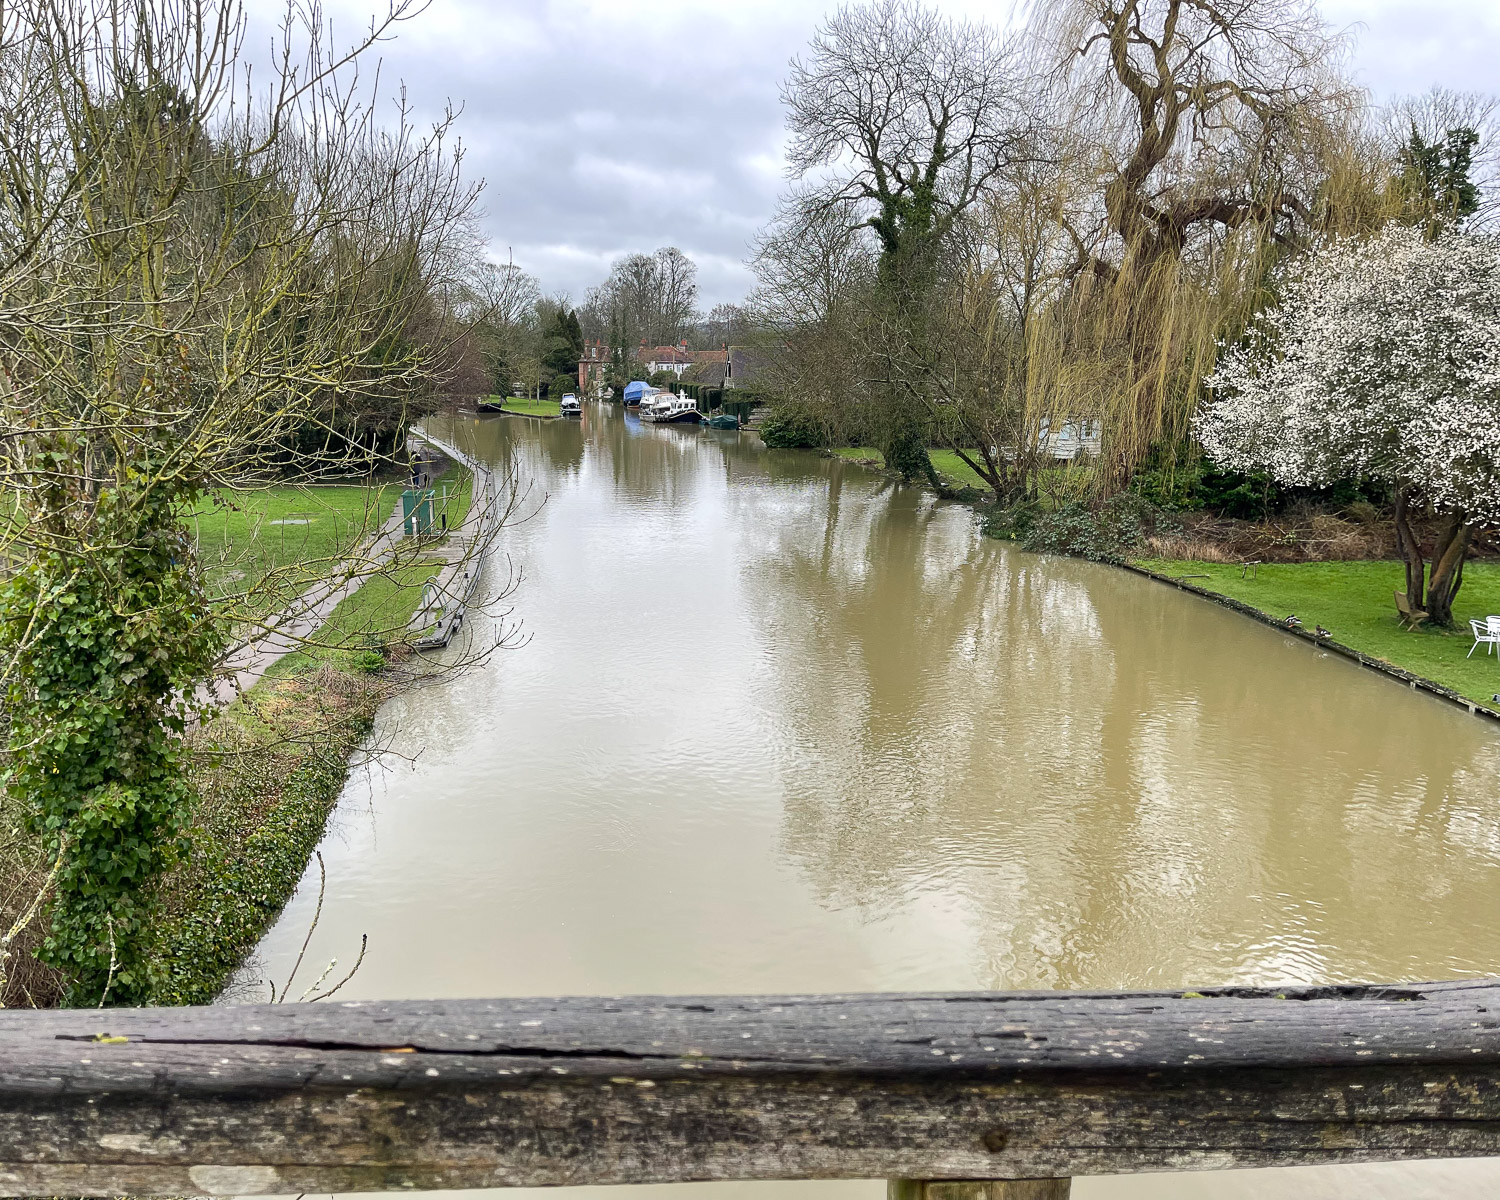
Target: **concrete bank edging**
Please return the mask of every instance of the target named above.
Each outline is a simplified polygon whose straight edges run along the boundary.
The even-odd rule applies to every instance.
[[[1212,602],[1323,649],[1330,651],[1406,685],[1413,690],[1420,690],[1465,709],[1472,714],[1500,722],[1500,712],[1474,701],[1443,685],[1331,639],[1320,638],[1304,629],[1287,627],[1282,621],[1247,603],[1130,562],[1120,562],[1113,565]]]
[[[446,648],[462,625],[480,577],[480,562],[465,563],[466,555],[443,568],[433,580],[438,592],[444,599],[434,633],[415,642],[412,647],[419,652]],[[497,530],[498,515],[495,510],[493,473],[488,466],[469,456],[456,447],[420,430],[412,430],[408,435],[419,439],[471,471],[471,496],[477,496],[482,484],[487,506],[481,517],[484,526],[465,535],[461,529],[450,531],[450,536],[464,538],[466,542],[476,536],[485,539],[493,537]],[[457,589],[452,585],[461,564],[466,566]]]

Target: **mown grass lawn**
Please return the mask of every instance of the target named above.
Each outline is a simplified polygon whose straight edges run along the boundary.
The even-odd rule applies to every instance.
[[[218,492],[185,519],[195,539],[211,591],[222,595],[251,587],[274,572],[277,577],[254,598],[252,606],[259,614],[272,612],[329,571],[389,517],[402,489],[400,484],[314,486],[280,485],[254,489]]]
[[[1294,613],[1309,631],[1319,624],[1330,631],[1334,640],[1446,686],[1468,698],[1491,706],[1500,688],[1500,661],[1482,647],[1466,658],[1473,643],[1467,620],[1500,613],[1500,563],[1470,563],[1465,567],[1464,581],[1455,606],[1456,632],[1404,630],[1397,618],[1392,593],[1404,589],[1403,566],[1393,561],[1322,562],[1260,565],[1252,576],[1238,565],[1190,561],[1142,560],[1141,566],[1249,604],[1278,620]]]
[[[955,450],[931,449],[929,455],[935,468],[939,473],[959,486],[969,486],[988,490],[988,484],[959,457]],[[884,467],[883,455],[878,449],[871,447],[837,447],[833,452],[837,457],[869,464],[879,469]]]
[[[560,416],[560,405],[557,401],[548,399],[534,399],[523,397],[504,397],[493,395],[487,398],[490,403],[501,405],[504,411],[521,415],[551,417]]]

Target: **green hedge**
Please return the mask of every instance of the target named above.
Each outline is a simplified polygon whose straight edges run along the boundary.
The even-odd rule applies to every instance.
[[[827,435],[821,423],[805,410],[795,405],[779,405],[772,408],[760,426],[759,431],[765,446],[772,448],[814,448],[826,445]]]

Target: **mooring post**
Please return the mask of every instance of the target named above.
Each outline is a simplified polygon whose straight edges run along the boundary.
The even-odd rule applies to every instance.
[[[933,1180],[893,1179],[888,1181],[887,1200],[1068,1200],[1072,1181],[1067,1178],[1054,1179],[984,1180]]]

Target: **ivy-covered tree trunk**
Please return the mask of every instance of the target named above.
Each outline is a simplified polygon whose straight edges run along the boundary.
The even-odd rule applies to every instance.
[[[190,795],[182,764],[183,735],[197,686],[221,647],[222,625],[211,618],[179,507],[196,496],[145,482],[137,464],[119,464],[113,481],[88,496],[53,483],[27,495],[35,530],[48,529],[54,547],[34,555],[0,585],[0,645],[11,668],[4,697],[11,719],[5,787],[25,802],[27,822],[49,859],[60,859],[50,910],[50,925],[39,957],[70,976],[69,1004],[145,1003],[151,1000],[150,951],[152,886],[176,858]]]

